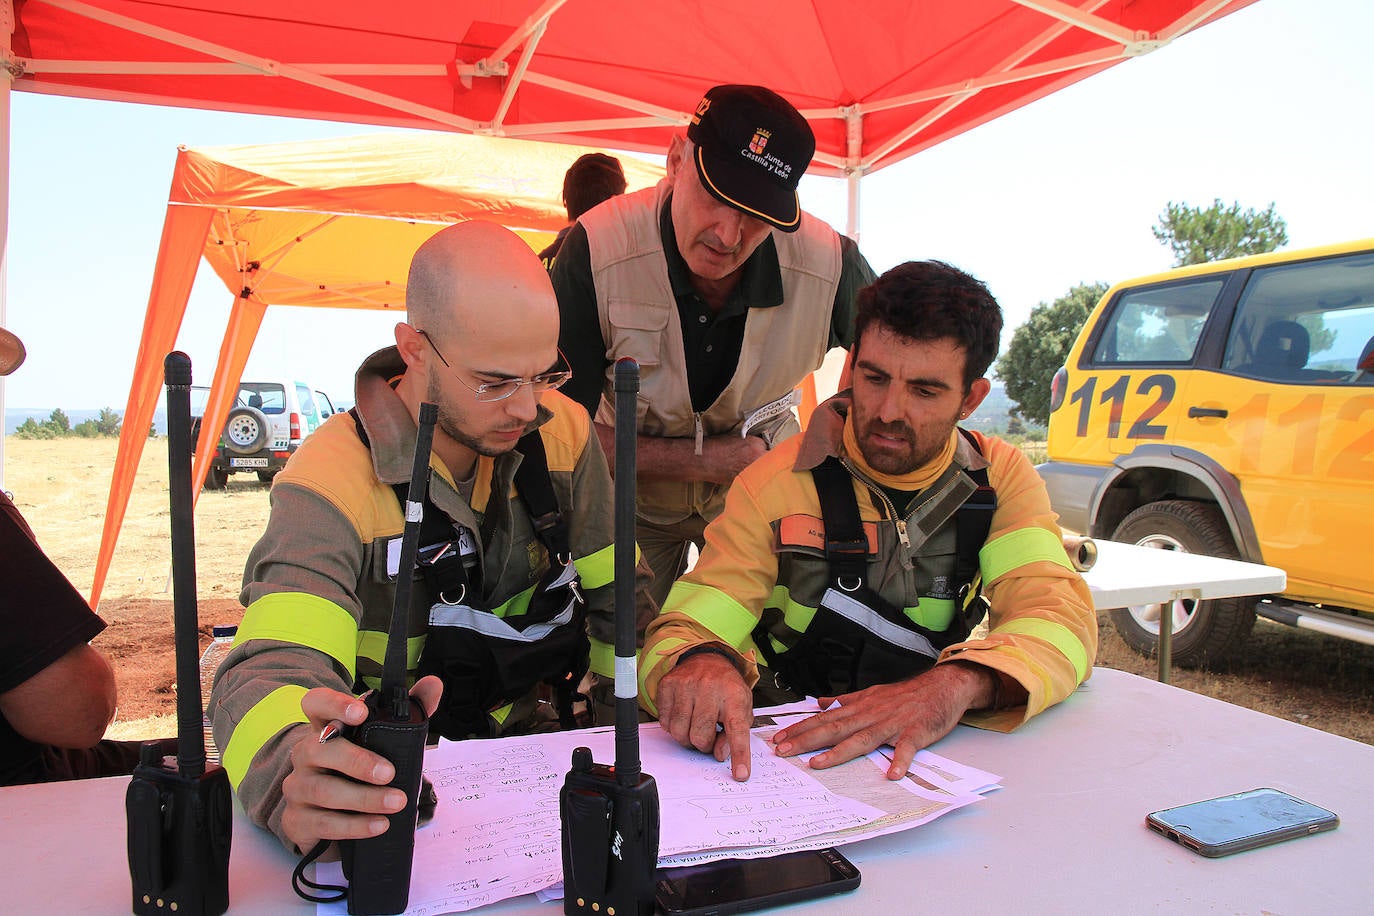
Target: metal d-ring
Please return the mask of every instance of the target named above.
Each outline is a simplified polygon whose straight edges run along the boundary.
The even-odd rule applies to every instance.
[[[863,580],[861,576],[856,576],[854,579],[854,586],[848,586],[846,585],[843,577],[837,577],[836,582],[837,586],[843,591],[847,593],[853,593],[863,586]]]
[[[456,606],[462,603],[466,594],[466,584],[460,585],[460,592],[457,600],[449,600],[444,592],[441,591],[438,596],[440,602],[448,606]]]

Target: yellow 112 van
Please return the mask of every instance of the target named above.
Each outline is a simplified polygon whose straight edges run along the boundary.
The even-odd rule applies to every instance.
[[[1374,644],[1374,266],[1374,238],[1358,242],[1213,262],[1119,283],[1097,304],[1053,381],[1047,462],[1039,468],[1065,527],[1113,540],[1269,564],[1287,571],[1285,595],[1184,602],[1172,612],[1174,660],[1185,665],[1202,665],[1237,650],[1257,615]],[[1129,644],[1147,654],[1155,650],[1165,606],[1145,606],[1112,611],[1113,624]]]

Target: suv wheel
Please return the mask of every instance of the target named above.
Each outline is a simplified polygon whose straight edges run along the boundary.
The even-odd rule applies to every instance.
[[[1145,656],[1157,654],[1161,619],[1166,611],[1172,611],[1172,660],[1183,667],[1201,667],[1227,656],[1249,635],[1255,620],[1255,596],[1206,600],[1188,600],[1110,610],[1113,625],[1128,645]],[[1214,505],[1184,500],[1164,500],[1142,506],[1125,517],[1112,536],[1112,540],[1146,547],[1234,559],[1240,559],[1224,518]]]
[[[211,466],[207,474],[205,481],[205,488],[213,490],[222,490],[226,489],[228,480],[228,472],[224,469]]]
[[[271,433],[270,421],[261,410],[247,405],[233,408],[228,415],[224,435],[226,449],[232,453],[240,455],[249,455],[260,451],[268,445]]]

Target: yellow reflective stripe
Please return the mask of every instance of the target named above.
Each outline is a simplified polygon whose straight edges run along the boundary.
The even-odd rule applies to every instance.
[[[280,592],[266,595],[256,600],[246,609],[234,642],[235,647],[256,638],[289,642],[326,653],[342,665],[351,680],[356,676],[357,628],[354,618],[347,610],[324,598],[301,592]]]
[[[361,679],[362,683],[368,688],[374,690],[379,690],[381,686],[381,677],[364,675]]]
[[[378,631],[364,630],[358,632],[356,655],[373,661],[380,665],[384,664],[388,633]],[[422,635],[411,637],[407,640],[407,670],[412,671],[416,669],[427,638]]]
[[[614,582],[614,545],[609,545],[589,555],[575,560],[575,565],[581,579],[582,587],[586,589],[595,589]],[[638,551],[636,547],[636,557],[638,560]]]
[[[255,757],[265,743],[279,733],[282,729],[295,723],[309,721],[300,707],[307,688],[300,685],[285,685],[274,690],[252,707],[234,729],[229,742],[222,755],[222,763],[236,791]]]
[[[1062,543],[1062,539],[1047,529],[1036,527],[1029,527],[1015,530],[986,543],[979,553],[980,567],[984,583],[991,584],[1001,576],[1018,567],[1037,561],[1049,561],[1072,571],[1072,567]]]
[[[613,646],[595,639],[590,639],[590,668],[594,673],[607,677],[614,677],[615,662],[614,650]]]
[[[514,708],[514,704],[509,704],[489,713],[499,726],[503,726]]]
[[[1031,618],[1018,618],[1001,624],[991,632],[996,635],[1026,635],[1041,639],[1049,643],[1070,661],[1074,668],[1077,683],[1082,683],[1088,671],[1089,663],[1086,651],[1078,637],[1065,626],[1056,622]]]
[[[663,609],[684,614],[711,631],[728,645],[737,648],[744,645],[758,621],[743,605],[722,591],[712,587],[679,580],[673,584]]]
[[[818,609],[799,603],[792,599],[790,591],[785,588],[777,588],[774,592],[771,605],[783,611],[783,624],[799,633],[804,632],[810,625]],[[774,638],[773,643],[775,650],[781,650],[782,646]]]
[[[919,606],[915,608],[905,608],[904,612],[907,617],[920,626],[933,631],[942,632],[948,628],[954,616],[956,603],[955,599],[923,597],[919,601]]]

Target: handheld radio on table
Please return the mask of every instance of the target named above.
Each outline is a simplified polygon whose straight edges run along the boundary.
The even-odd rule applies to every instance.
[[[650,915],[654,909],[654,883],[659,841],[659,799],[654,777],[641,772],[639,752],[635,597],[636,403],[639,386],[639,366],[632,358],[620,358],[615,365],[616,418],[615,429],[615,707],[615,766],[594,763],[589,747],[574,749],[571,769],[560,792],[565,914]]]
[[[191,364],[188,355],[173,351],[164,360],[169,440],[169,477],[174,604],[174,633],[177,683],[185,688],[177,690],[178,753],[175,767],[165,765],[157,742],[145,742],[126,794],[127,841],[134,914],[178,913],[187,916],[211,916],[225,912],[229,907],[228,874],[232,829],[231,789],[225,769],[206,763],[200,691],[189,686],[199,683],[198,634],[191,457],[192,453],[190,404]]]
[[[345,728],[345,738],[391,761],[396,771],[389,785],[405,792],[408,804],[400,811],[389,815],[389,828],[382,834],[371,838],[339,841],[343,870],[348,882],[347,901],[349,914],[392,914],[404,912],[408,903],[424,752],[429,724],[427,715],[419,702],[411,700],[406,686],[408,617],[423,510],[429,483],[429,460],[437,411],[436,405],[422,402],[419,412],[419,426],[405,511],[405,521],[395,594],[380,689],[367,694],[368,718],[362,724]]]

